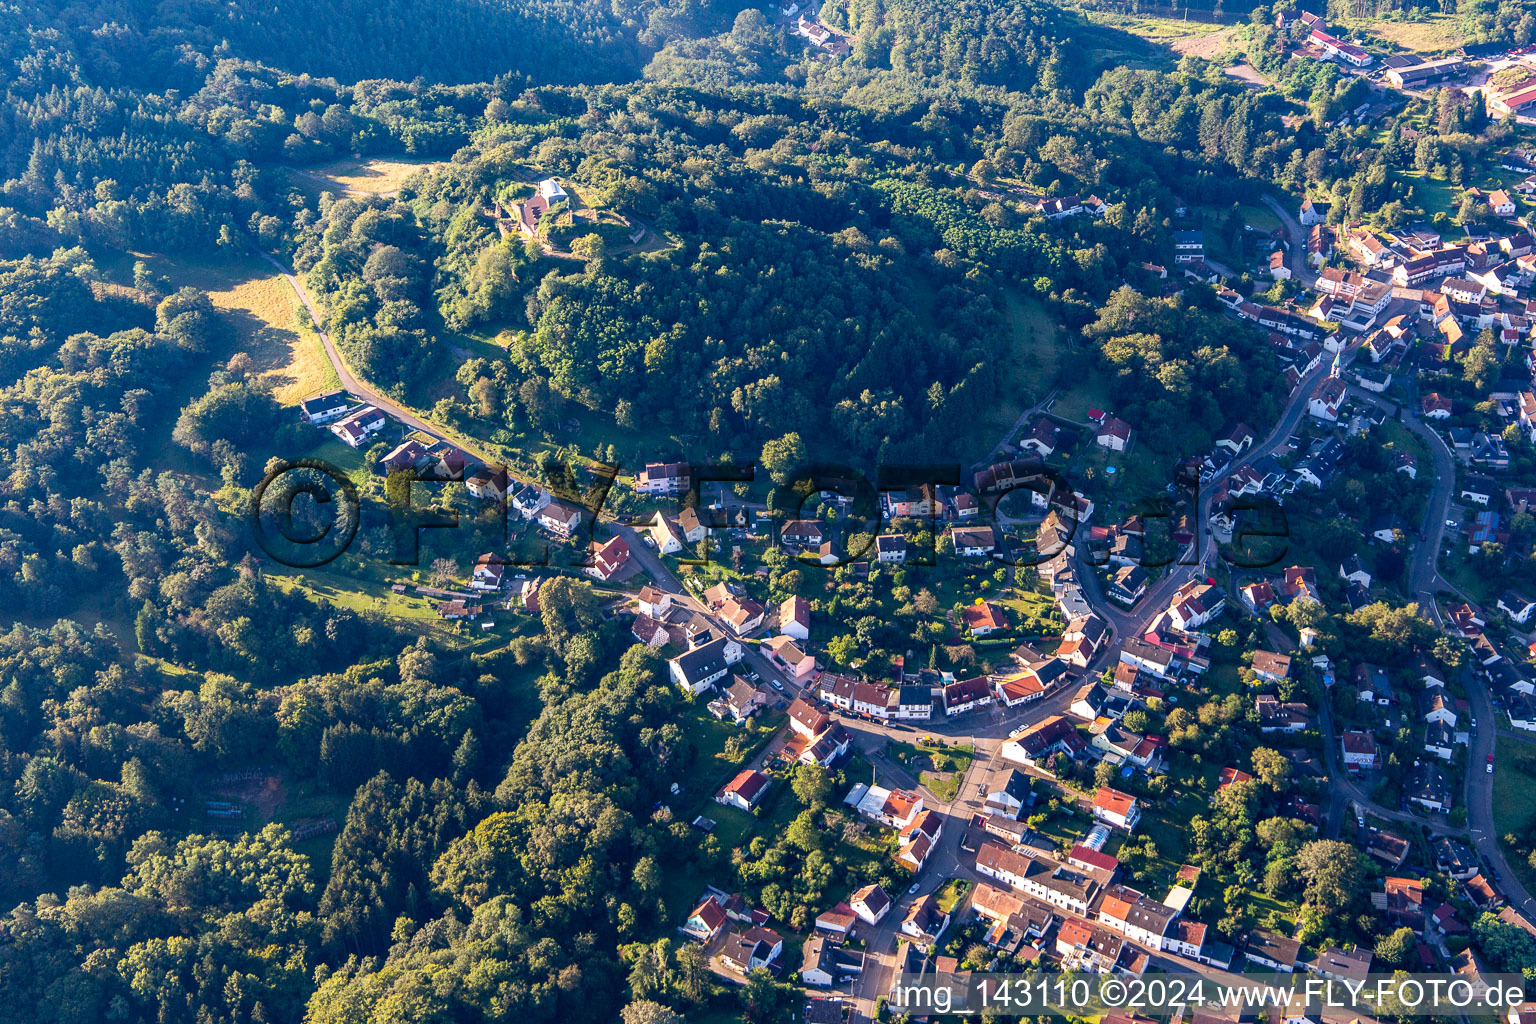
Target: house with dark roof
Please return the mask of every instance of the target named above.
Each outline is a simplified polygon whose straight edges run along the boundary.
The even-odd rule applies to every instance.
[[[1284,937],[1256,928],[1249,935],[1243,949],[1244,956],[1251,962],[1274,971],[1290,973],[1295,971],[1301,947],[1299,940]]]
[[[802,945],[802,957],[799,974],[802,983],[811,987],[828,988],[845,982],[861,974],[864,967],[865,954],[833,941],[826,934],[815,934]]]
[[[988,526],[976,527],[962,527],[951,526],[950,533],[954,553],[962,557],[984,557],[996,549],[996,538],[994,529]]]
[[[701,645],[669,661],[669,675],[675,684],[694,694],[700,693],[725,676],[731,666],[741,661],[745,654],[740,643],[734,639],[721,637]]]
[[[315,425],[324,425],[344,416],[350,407],[352,395],[343,390],[334,390],[316,394],[302,400],[299,404],[300,417],[305,422]]]
[[[943,688],[941,696],[946,716],[954,716],[992,704],[994,697],[989,680],[985,676],[955,682],[947,685]]]
[[[1419,761],[1409,772],[1403,783],[1404,798],[1429,810],[1442,812],[1449,811],[1452,805],[1452,795],[1445,770],[1438,763],[1431,761]]]

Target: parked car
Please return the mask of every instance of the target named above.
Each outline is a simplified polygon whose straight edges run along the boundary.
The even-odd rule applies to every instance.
[[[774,689],[783,692],[785,687],[783,685],[778,679],[773,679],[770,684]]]

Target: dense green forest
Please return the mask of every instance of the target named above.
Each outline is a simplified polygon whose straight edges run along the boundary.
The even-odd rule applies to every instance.
[[[1267,423],[1284,387],[1262,333],[1235,328],[1200,285],[1172,298],[1128,289],[1143,262],[1167,262],[1178,208],[1193,202],[1224,211],[1265,187],[1313,184],[1374,210],[1391,167],[1458,169],[1473,148],[1465,105],[1443,100],[1429,148],[1327,125],[1353,98],[1338,76],[1291,70],[1281,88],[1315,115],[1285,124],[1286,101],[1035,0],[856,0],[828,3],[821,16],[856,39],[846,62],[825,60],[774,24],[774,5],[447,1],[76,4],[10,4],[0,24],[0,433],[10,464],[0,488],[0,899],[0,1021],[228,1024],[610,1020],[637,999],[768,1023],[790,1013],[783,988],[759,976],[738,992],[710,982],[693,949],[668,944],[685,908],[662,897],[670,873],[726,868],[785,920],[803,921],[870,873],[821,849],[810,821],[777,843],[734,855],[658,808],[675,776],[702,755],[682,734],[663,665],[602,616],[586,582],[546,584],[536,633],[490,654],[447,650],[377,613],[317,600],[272,581],[240,515],[271,458],[306,451],[320,438],[263,388],[207,294],[161,281],[136,252],[215,261],[257,245],[291,261],[323,304],[328,327],[358,373],[469,434],[512,448],[559,434],[563,408],[748,457],[791,432],[852,463],[886,457],[966,458],[976,412],[1009,397],[1010,308],[1028,300],[1066,330],[1058,373],[1102,372],[1119,415],[1135,423],[1180,423],[1181,454],[1204,449],[1234,406]],[[582,237],[559,253],[499,232],[490,213],[548,175],[578,184],[588,203],[646,228],[655,245]],[[222,776],[267,767],[342,817],[335,840],[298,840],[284,825],[215,827],[199,807]],[[307,195],[283,169],[353,154],[432,156],[442,161],[391,196]],[[1050,223],[1033,211],[1039,195],[1099,194],[1106,214]],[[496,354],[457,359],[451,338],[506,334]],[[825,807],[827,779],[795,784],[804,816]]]

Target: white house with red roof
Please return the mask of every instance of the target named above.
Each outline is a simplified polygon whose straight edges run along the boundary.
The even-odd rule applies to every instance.
[[[779,633],[801,641],[808,641],[811,617],[810,605],[804,598],[793,596],[784,601],[779,607]]]
[[[1310,416],[1329,422],[1337,422],[1346,394],[1346,384],[1341,378],[1329,377],[1323,380],[1310,399],[1308,409]]]
[[[601,545],[593,544],[592,565],[583,568],[583,572],[601,581],[608,581],[627,566],[630,556],[630,548],[623,537],[615,537]]]
[[[941,693],[946,716],[954,716],[989,705],[994,701],[993,692],[986,676],[972,679],[959,681],[946,685]]]
[[[1093,816],[1098,820],[1129,830],[1133,830],[1141,815],[1138,802],[1135,797],[1106,786],[1101,786],[1096,793],[1092,806]]]
[[[388,421],[384,413],[372,405],[365,405],[341,419],[329,425],[329,431],[350,447],[355,449],[363,447],[370,439],[383,430]]]
[[[858,889],[849,896],[848,905],[862,922],[872,925],[878,924],[891,907],[892,901],[879,885],[871,884]]]
[[[749,769],[741,772],[716,795],[715,800],[721,804],[749,812],[756,806],[768,789],[771,781],[767,775],[757,770]]]
[[[707,943],[715,938],[727,922],[727,914],[720,903],[710,894],[692,912],[681,929],[683,933],[701,942]]]
[[[1129,446],[1133,433],[1132,429],[1128,424],[1116,417],[1111,417],[1100,426],[1095,436],[1096,444],[1112,451],[1123,452]]]

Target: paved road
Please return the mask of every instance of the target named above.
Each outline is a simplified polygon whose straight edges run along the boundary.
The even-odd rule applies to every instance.
[[[1084,595],[1097,614],[1112,626],[1118,638],[1140,635],[1153,617],[1167,605],[1174,592],[1190,580],[1205,575],[1207,566],[1217,557],[1217,545],[1208,527],[1214,501],[1223,484],[1238,470],[1281,448],[1306,413],[1311,395],[1319,383],[1330,371],[1330,364],[1321,361],[1298,383],[1277,423],[1268,435],[1226,466],[1210,481],[1201,486],[1191,521],[1196,531],[1194,542],[1184,550],[1167,575],[1152,586],[1132,610],[1126,610],[1108,601],[1092,568],[1084,560],[1083,546],[1078,545],[1074,553],[1078,578],[1083,584]],[[1343,362],[1349,362],[1350,352],[1346,352]]]
[[[1289,244],[1286,260],[1287,267],[1291,272],[1293,281],[1305,287],[1312,287],[1315,282],[1315,277],[1308,263],[1307,243],[1308,233],[1286,205],[1271,194],[1263,194],[1260,201],[1280,220]]]
[[[1496,874],[1495,887],[1504,895],[1512,909],[1529,923],[1536,924],[1536,901],[1510,865],[1500,841],[1493,815],[1493,776],[1483,768],[1489,757],[1495,757],[1495,741],[1497,730],[1497,711],[1492,705],[1487,684],[1475,670],[1463,673],[1467,698],[1476,727],[1472,731],[1467,768],[1468,823],[1474,847],[1485,858]]]
[[[1483,767],[1495,753],[1498,719],[1485,681],[1475,668],[1461,672],[1471,715],[1465,798],[1468,811],[1468,833],[1476,850],[1498,875],[1495,885],[1521,917],[1536,925],[1536,901],[1511,867],[1499,840],[1493,816],[1493,776]],[[1451,503],[1455,495],[1456,460],[1440,435],[1421,420],[1417,413],[1416,390],[1410,387],[1409,405],[1402,408],[1402,424],[1422,439],[1432,458],[1434,477],[1421,530],[1426,540],[1418,544],[1408,568],[1409,589],[1425,616],[1438,621],[1436,593],[1445,590],[1459,591],[1450,582],[1439,577],[1437,563]],[[1419,816],[1384,808],[1352,791],[1351,797],[1374,814],[1421,823],[1445,833],[1461,833]],[[1395,404],[1373,393],[1350,389],[1353,395],[1383,408],[1394,409]],[[1324,738],[1331,750],[1334,741],[1331,733]]]
[[[989,464],[997,459],[1001,451],[1022,428],[1029,421],[1039,413],[1048,409],[1054,400],[1058,393],[1056,389],[1052,389],[1037,403],[1020,413],[1013,424],[1002,436],[992,450],[988,453],[987,457],[975,465],[980,466]]]
[[[353,395],[371,404],[410,428],[438,437],[443,437],[443,431],[401,406],[353,374],[328,333],[324,328],[321,313],[298,277],[272,255],[256,247],[253,240],[253,248],[283,276],[306,310],[322,343],[326,356],[333,367],[342,387]],[[498,461],[455,439],[456,443],[486,463],[494,464]]]

